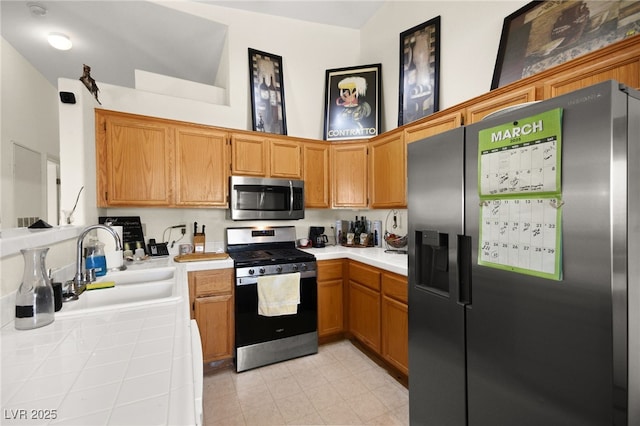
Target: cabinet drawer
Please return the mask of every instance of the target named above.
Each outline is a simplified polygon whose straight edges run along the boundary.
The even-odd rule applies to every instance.
[[[349,279],[377,291],[380,291],[380,272],[375,268],[366,266],[362,264],[351,262],[349,266]]]
[[[322,281],[340,279],[343,277],[343,260],[329,260],[327,261],[321,261],[317,262],[318,269],[317,270],[318,275],[317,278],[318,281]]]
[[[223,269],[221,270],[210,270],[191,272],[189,274],[190,281],[195,288],[195,297],[225,294],[232,294],[233,278],[233,269]]]
[[[393,275],[385,273],[382,276],[382,291],[384,295],[406,304],[408,301],[408,283],[407,278],[399,275]]]

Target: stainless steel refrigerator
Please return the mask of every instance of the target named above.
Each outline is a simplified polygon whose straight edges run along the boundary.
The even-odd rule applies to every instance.
[[[508,426],[575,425],[640,425],[640,93],[610,81],[514,110],[408,145],[409,305],[409,389],[411,425],[457,425]],[[545,170],[549,180],[537,187],[531,175],[544,172],[531,153],[539,148],[545,152],[539,161],[556,161]],[[552,113],[556,128],[537,140],[535,118]],[[539,203],[545,218],[524,204]],[[544,235],[549,246],[539,246],[538,236]]]

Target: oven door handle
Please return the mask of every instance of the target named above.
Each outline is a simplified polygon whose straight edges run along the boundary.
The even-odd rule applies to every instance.
[[[251,277],[242,277],[236,278],[236,286],[239,286],[257,284],[258,276],[253,276]],[[317,274],[315,270],[311,271],[304,271],[300,272],[300,279],[317,278]]]
[[[290,198],[290,205],[289,216],[292,216],[293,212],[294,196],[293,184],[291,180],[289,180]]]

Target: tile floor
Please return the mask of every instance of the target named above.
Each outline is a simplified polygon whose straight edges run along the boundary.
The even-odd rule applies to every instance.
[[[204,426],[221,425],[269,425],[409,425],[408,390],[347,340],[320,346],[318,354],[308,356],[239,373],[230,368],[204,373]]]

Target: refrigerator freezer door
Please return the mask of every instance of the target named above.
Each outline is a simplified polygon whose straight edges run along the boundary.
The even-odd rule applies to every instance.
[[[463,151],[464,129],[458,128],[443,134],[409,144],[408,149],[409,255],[409,369],[410,421],[412,425],[465,425],[465,415],[464,307],[459,303],[456,248],[459,234],[463,234]]]
[[[625,293],[618,282],[626,280],[626,271],[614,265],[626,259],[625,244],[614,235],[625,235],[625,222],[618,217],[618,212],[626,212],[625,198],[616,195],[617,187],[626,188],[626,176],[617,176],[615,168],[625,168],[626,157],[613,158],[615,153],[626,152],[626,139],[614,137],[614,123],[626,122],[622,108],[622,94],[610,82],[551,100],[467,128],[465,229],[472,239],[473,306],[467,309],[468,425],[581,425],[628,424],[619,416],[626,411],[627,384],[615,376],[626,377],[626,348],[616,348],[616,337],[626,333],[626,325],[614,326],[614,318],[626,318],[626,306],[614,307],[614,295]],[[558,107],[563,108],[562,142],[562,253],[563,277],[560,282],[478,265],[479,206],[478,189],[478,133],[481,129],[520,119]]]

